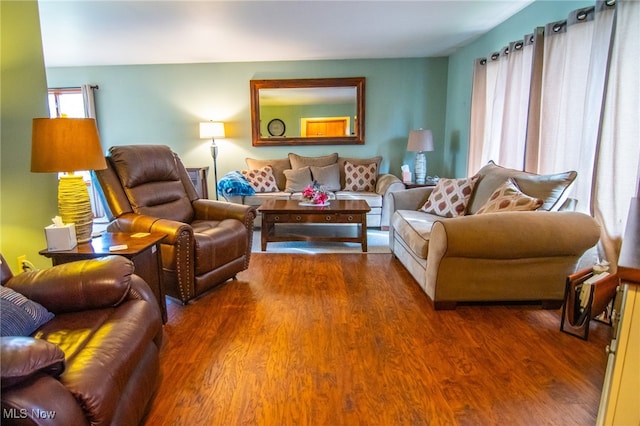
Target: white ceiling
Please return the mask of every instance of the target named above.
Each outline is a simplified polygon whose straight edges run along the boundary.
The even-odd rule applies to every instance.
[[[227,1],[73,0],[40,0],[39,5],[45,62],[46,66],[68,66],[179,63],[388,58],[446,56],[494,27],[534,1],[527,0],[492,1],[488,0],[410,1],[317,1],[309,0],[287,1]]]

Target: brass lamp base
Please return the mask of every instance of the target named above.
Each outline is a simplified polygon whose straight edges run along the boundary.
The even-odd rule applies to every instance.
[[[60,215],[64,224],[74,223],[78,243],[83,243],[91,240],[93,217],[89,195],[86,184],[82,176],[73,174],[67,174],[60,177],[58,188],[58,207]]]

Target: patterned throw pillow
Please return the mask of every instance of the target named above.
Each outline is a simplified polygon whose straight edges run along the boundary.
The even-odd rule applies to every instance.
[[[450,218],[465,215],[466,208],[475,185],[479,176],[474,176],[470,178],[454,179],[440,178],[436,186],[426,202],[420,209],[422,211],[444,217]]]
[[[478,210],[476,214],[480,214],[496,212],[513,211],[530,211],[538,209],[543,204],[543,200],[529,196],[523,193],[512,178],[510,178],[496,190],[495,190],[485,204]]]
[[[266,166],[255,170],[242,170],[241,172],[255,190],[257,192],[277,192],[278,188],[271,166]]]
[[[29,299],[23,295],[5,286],[0,286],[0,309],[2,313],[1,332],[1,336],[28,336],[41,326],[52,319],[54,315],[41,305]]]
[[[364,192],[374,192],[377,178],[377,164],[373,163],[366,165],[355,165],[348,161],[346,161],[344,165],[345,175],[345,191]]]

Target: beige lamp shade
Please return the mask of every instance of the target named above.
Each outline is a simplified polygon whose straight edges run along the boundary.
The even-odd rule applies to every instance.
[[[106,169],[106,162],[102,150],[96,124],[94,119],[78,118],[37,118],[33,120],[31,168],[31,172],[67,172],[68,174],[60,177],[58,187],[58,210],[63,222],[67,224],[74,223],[77,241],[81,243],[90,241],[92,232],[93,216],[90,200],[86,184],[82,176],[73,174],[74,171],[95,170]]]
[[[106,169],[107,165],[103,154],[95,119],[89,118],[37,118],[33,120],[32,139],[31,172],[70,172],[88,170],[97,170]]]
[[[204,139],[208,139],[225,138],[225,130],[223,122],[216,122],[211,121],[207,122],[200,122],[200,138]]]
[[[407,151],[415,152],[434,151],[432,130],[428,130],[418,129],[410,131],[407,148]]]

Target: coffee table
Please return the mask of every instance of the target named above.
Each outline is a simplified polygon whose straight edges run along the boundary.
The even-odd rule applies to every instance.
[[[353,242],[360,243],[363,252],[367,252],[366,215],[371,209],[365,200],[331,200],[328,206],[306,206],[300,205],[298,200],[285,200],[271,199],[264,202],[258,209],[262,215],[261,250],[266,251],[268,242],[299,241],[314,241]],[[292,232],[287,232],[286,225],[292,224],[302,225],[325,224],[329,225],[344,224],[352,224],[351,232],[332,232],[339,228],[335,226],[327,234]],[[301,226],[297,230],[304,230],[306,226]]]

